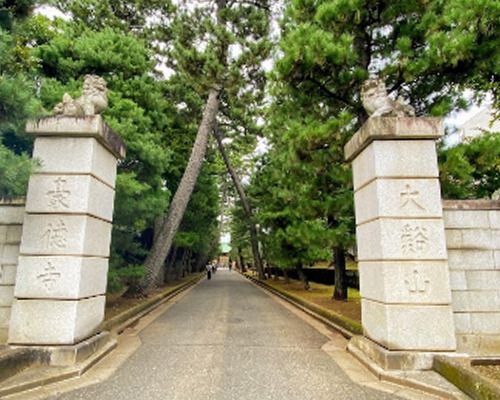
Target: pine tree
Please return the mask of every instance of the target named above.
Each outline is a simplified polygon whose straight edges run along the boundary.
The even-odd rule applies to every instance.
[[[270,140],[282,154],[280,166],[291,176],[297,177],[296,190],[303,192],[302,214],[309,220],[322,222],[327,230],[325,235],[339,260],[353,235],[352,195],[349,168],[343,161],[343,146],[367,118],[359,99],[360,85],[372,73],[383,77],[392,96],[405,96],[415,107],[418,114],[443,115],[453,109],[463,108],[466,104],[462,96],[464,88],[473,88],[479,95],[489,90],[498,105],[498,53],[493,50],[498,44],[499,9],[494,1],[466,3],[455,0],[422,2],[417,1],[325,0],[320,1],[298,0],[288,3],[282,24],[281,57],[276,63],[273,92],[274,106],[269,119]],[[342,288],[335,298],[345,297],[346,291]]]
[[[102,76],[108,83],[109,108],[103,114],[104,119],[125,141],[127,148],[127,158],[119,163],[118,169],[110,266],[113,270],[129,265],[138,265],[143,262],[148,249],[144,233],[152,227],[155,218],[168,202],[169,192],[165,186],[164,176],[171,167],[170,161],[173,150],[168,147],[165,135],[172,123],[175,108],[164,97],[165,85],[154,76],[155,64],[152,60],[151,53],[143,41],[130,34],[108,28],[101,31],[84,30],[73,22],[54,21],[56,35],[33,50],[39,60],[40,82],[40,97],[47,110],[51,110],[66,92],[76,97],[80,95],[84,75],[91,73]]]
[[[488,132],[477,137],[468,142],[461,143],[452,147],[439,149],[439,160],[441,188],[444,199],[475,199],[490,198],[494,193],[500,189],[500,132]]]
[[[32,54],[33,41],[30,35],[32,29],[38,27],[41,31],[45,31],[45,27],[36,21],[31,22],[28,18],[35,2],[28,0],[23,1],[0,1],[0,154],[0,197],[12,197],[25,195],[29,176],[34,167],[34,163],[30,161],[31,141],[24,134],[24,127],[27,119],[37,114],[40,110],[39,103],[35,98],[36,86],[34,78],[34,69],[35,61]]]
[[[141,286],[147,291],[151,288],[160,269],[168,254],[198,176],[208,143],[209,136],[214,130],[220,106],[229,110],[234,99],[240,96],[246,85],[251,84],[254,71],[259,70],[262,59],[258,55],[267,48],[258,41],[267,34],[268,25],[266,2],[229,2],[225,0],[218,0],[212,4],[205,5],[200,3],[193,9],[182,4],[177,11],[171,31],[175,38],[173,49],[169,54],[171,65],[199,95],[207,98],[206,103],[190,159],[173,199],[159,229],[159,233],[145,263],[147,274]]]

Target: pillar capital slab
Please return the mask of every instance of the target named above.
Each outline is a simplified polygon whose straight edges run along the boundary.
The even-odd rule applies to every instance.
[[[369,118],[366,122],[354,135],[344,148],[344,153],[346,161],[351,161],[359,155],[363,149],[375,140],[401,140],[424,139],[436,139],[440,137],[444,134],[443,118],[427,117],[376,117],[374,118]]]
[[[93,137],[115,156],[116,158],[121,159],[125,158],[126,150],[124,142],[104,121],[100,115],[94,115],[82,117],[65,116],[59,115],[27,121],[26,132],[35,136],[56,137]]]

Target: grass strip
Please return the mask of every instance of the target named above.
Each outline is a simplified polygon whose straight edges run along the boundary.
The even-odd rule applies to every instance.
[[[465,393],[470,396],[475,400],[491,400],[500,399],[500,387],[491,382],[470,368],[468,368],[467,361],[460,362],[443,356],[435,356],[433,364],[433,369]]]
[[[296,295],[276,287],[263,281],[257,279],[249,275],[244,275],[256,282],[260,285],[270,290],[278,292],[283,296],[295,302],[335,324],[345,329],[354,335],[358,335],[363,333],[362,326],[359,322],[339,314],[326,309],[316,304],[310,302]]]

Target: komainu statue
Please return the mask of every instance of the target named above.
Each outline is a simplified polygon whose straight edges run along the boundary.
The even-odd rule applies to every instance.
[[[370,118],[373,117],[389,116],[393,117],[414,116],[415,112],[414,108],[408,104],[404,104],[402,100],[399,99],[395,101],[389,97],[387,91],[384,81],[379,78],[373,78],[365,81],[362,86],[361,93],[361,97],[362,103]]]
[[[94,75],[86,75],[84,80],[83,89],[83,93],[81,97],[74,99],[67,93],[64,94],[63,101],[55,106],[53,110],[54,114],[58,115],[73,116],[88,116],[102,113],[108,106],[106,81],[101,77]]]

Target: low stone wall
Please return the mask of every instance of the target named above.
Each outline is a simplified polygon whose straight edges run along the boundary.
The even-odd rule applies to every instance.
[[[477,355],[487,355],[500,354],[500,201],[476,200],[456,201],[445,200],[443,204],[452,296],[452,302],[457,340],[457,351]]]
[[[0,343],[6,343],[12,302],[13,302],[15,280],[16,276],[24,213],[25,205],[25,199],[20,199],[8,200],[0,199]]]

